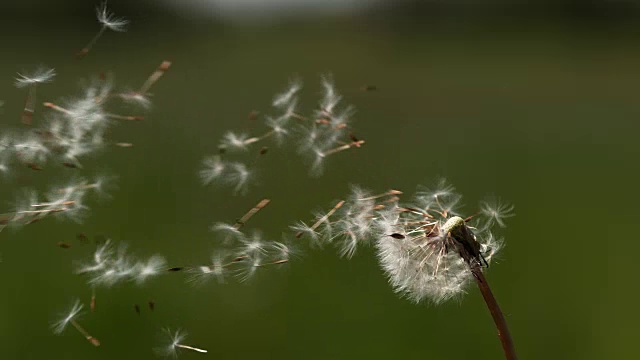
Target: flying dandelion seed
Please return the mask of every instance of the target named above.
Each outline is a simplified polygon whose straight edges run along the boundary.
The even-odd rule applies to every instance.
[[[129,21],[123,18],[116,17],[114,14],[107,9],[107,1],[105,1],[96,8],[96,16],[98,21],[101,25],[99,32],[75,55],[79,58],[86,56],[98,40],[107,29],[117,32],[125,32]]]
[[[179,329],[174,331],[168,328],[162,330],[163,341],[163,345],[154,349],[155,353],[160,356],[167,357],[177,358],[181,350],[186,350],[195,352],[200,353],[207,353],[208,351],[204,349],[191,346],[187,345],[183,343],[187,337],[187,333]]]
[[[100,346],[100,341],[88,333],[76,320],[82,315],[83,304],[81,304],[79,300],[75,300],[69,311],[63,314],[60,319],[51,324],[51,328],[55,334],[62,334],[69,324],[70,324],[94,346]]]
[[[15,86],[18,88],[28,87],[28,91],[22,116],[22,123],[28,125],[32,125],[33,117],[35,111],[36,99],[36,93],[38,85],[51,82],[56,75],[54,68],[48,68],[40,67],[31,73],[25,74],[17,73],[18,76],[15,80]]]

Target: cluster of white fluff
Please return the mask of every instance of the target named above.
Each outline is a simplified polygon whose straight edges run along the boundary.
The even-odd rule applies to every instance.
[[[503,243],[492,234],[493,225],[504,226],[504,219],[512,216],[513,207],[502,203],[495,199],[480,203],[480,214],[466,220],[462,219],[458,210],[461,198],[454,188],[441,180],[435,188],[418,191],[411,204],[401,204],[398,197],[402,193],[394,190],[378,195],[372,195],[359,188],[354,188],[348,200],[342,201],[329,213],[317,214],[315,225],[299,224],[292,227],[301,236],[305,235],[315,243],[324,244],[334,243],[342,256],[351,257],[359,246],[374,243],[377,251],[377,257],[393,288],[417,303],[426,299],[434,303],[439,303],[464,293],[466,286],[474,277],[469,267],[488,265]],[[465,259],[460,242],[452,237],[451,232],[454,223],[463,224],[471,233],[479,253],[477,258]]]
[[[95,286],[112,286],[123,281],[134,281],[140,284],[156,276],[169,272],[166,261],[161,255],[153,255],[145,260],[141,260],[128,253],[127,247],[123,244],[116,248],[111,240],[107,240],[102,244],[97,247],[90,261],[84,262],[77,266],[76,273],[86,275],[88,284]]]
[[[258,144],[264,145],[252,155],[263,155],[268,150],[264,143],[270,139],[278,146],[283,146],[290,142],[293,148],[309,162],[311,175],[317,176],[322,174],[324,162],[328,156],[354,147],[358,147],[365,142],[354,138],[350,131],[351,118],[354,113],[353,106],[340,106],[342,97],[336,90],[331,76],[323,76],[321,80],[323,91],[323,96],[319,103],[319,107],[309,116],[303,116],[298,113],[298,93],[302,87],[302,83],[299,79],[292,80],[286,89],[275,96],[272,102],[274,114],[263,116],[265,131],[259,135],[230,131],[224,134],[219,143],[219,154],[206,157],[201,164],[200,177],[205,185],[212,183],[233,187],[236,193],[245,193],[252,181],[255,173],[247,161],[234,160],[244,154],[248,153]],[[251,162],[255,164],[255,157],[251,157]]]
[[[259,269],[285,265],[297,252],[288,240],[279,241],[271,240],[264,237],[261,231],[255,228],[249,231],[243,229],[243,223],[237,222],[233,224],[217,222],[210,229],[217,234],[216,248],[210,259],[209,264],[189,268],[190,275],[188,281],[198,284],[206,282],[213,279],[220,283],[224,283],[229,276],[235,276],[241,281],[246,281],[253,277]]]

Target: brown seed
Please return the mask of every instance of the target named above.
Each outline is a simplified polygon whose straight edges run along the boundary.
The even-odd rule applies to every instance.
[[[393,234],[388,235],[395,239],[405,239],[405,235],[397,233],[393,233]]]
[[[256,120],[259,114],[259,112],[254,110],[252,111],[250,111],[248,115],[248,120]]]
[[[152,311],[154,311],[155,307],[155,302],[153,300],[149,300],[148,303],[149,309]]]
[[[29,168],[36,171],[39,171],[44,170],[40,166],[34,163],[28,163],[27,166]]]
[[[77,240],[84,244],[88,243],[88,238],[86,234],[82,233],[78,233],[76,236]]]
[[[168,269],[167,270],[167,271],[174,272],[182,271],[185,268],[181,267],[173,267]]]
[[[136,304],[134,305],[134,309],[139,316],[141,312],[139,305],[137,304]]]
[[[71,244],[66,242],[58,242],[57,245],[58,246],[64,249],[69,249],[71,246]]]
[[[259,153],[261,155],[263,155],[267,153],[268,151],[268,147],[264,146],[265,147],[262,147]]]

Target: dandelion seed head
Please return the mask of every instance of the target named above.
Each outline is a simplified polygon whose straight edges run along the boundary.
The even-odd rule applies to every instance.
[[[489,199],[480,203],[480,210],[482,214],[486,219],[486,223],[483,225],[490,228],[494,223],[498,225],[503,228],[506,227],[504,220],[511,217],[515,216],[514,210],[514,206],[510,204],[504,203],[498,198],[493,197]]]
[[[280,93],[275,96],[272,102],[272,106],[280,108],[285,108],[289,106],[293,102],[295,102],[295,97],[298,92],[302,87],[302,82],[300,78],[295,78],[290,80],[289,84],[287,89]]]
[[[390,283],[397,292],[416,302],[427,300],[437,304],[461,295],[474,277],[469,266],[481,266],[485,260],[488,264],[500,249],[502,242],[494,237],[488,228],[480,229],[469,226],[462,217],[455,215],[451,210],[451,204],[457,204],[461,198],[452,187],[441,180],[435,189],[420,191],[414,200],[423,207],[397,208],[393,213],[388,210],[376,217],[377,236],[376,245],[379,262],[387,275]],[[451,235],[463,228],[472,239],[459,240]],[[390,234],[399,234],[402,236],[390,236]],[[477,248],[478,254],[471,253]]]
[[[302,221],[301,221],[296,224],[290,226],[290,229],[296,233],[298,237],[306,236],[310,241],[312,245],[320,246],[321,244],[320,233],[314,229],[309,225]]]
[[[223,251],[214,253],[211,258],[211,264],[206,266],[199,266],[194,268],[189,271],[191,274],[187,281],[198,284],[200,284],[214,278],[221,284],[225,282],[226,275],[228,274],[228,270],[225,264],[225,260],[227,257],[227,253]]]
[[[188,334],[182,330],[178,329],[176,331],[172,331],[168,327],[162,331],[164,345],[153,349],[159,355],[165,357],[170,357],[177,358],[181,347],[178,346],[186,340]]]
[[[106,0],[96,8],[96,16],[99,22],[105,27],[117,32],[122,32],[126,31],[126,25],[130,22],[123,18],[117,17],[111,12],[107,8],[107,1]]]
[[[76,299],[70,308],[66,313],[62,314],[60,319],[52,323],[51,326],[52,331],[56,334],[61,334],[65,329],[68,325],[70,323],[81,315],[83,307],[84,307],[80,300]]]
[[[244,235],[235,224],[231,224],[220,222],[218,222],[211,226],[211,231],[219,233],[223,236],[223,242],[228,244],[234,240],[238,240],[244,237]]]
[[[167,269],[166,261],[163,256],[157,255],[153,255],[145,262],[139,262],[133,267],[133,271],[136,282],[140,284],[144,282],[148,279],[152,277],[156,276],[160,274]]]
[[[219,147],[227,150],[236,151],[247,151],[250,144],[251,143],[247,141],[249,137],[247,134],[241,133],[236,133],[230,131],[224,135]]]
[[[247,191],[249,183],[251,176],[251,172],[246,165],[242,163],[235,162],[230,164],[230,168],[231,170],[225,179],[227,183],[234,186],[234,193],[239,193],[243,194]]]
[[[240,262],[240,267],[237,272],[238,277],[240,282],[245,282],[251,279],[255,275],[257,271],[263,264],[262,258],[261,254],[256,254],[255,256],[247,258]]]
[[[341,95],[337,91],[333,80],[333,76],[329,74],[326,74],[321,77],[321,84],[323,88],[323,97],[320,103],[320,116],[332,114],[335,108],[341,100]]]
[[[285,137],[289,134],[289,132],[286,127],[290,118],[282,116],[277,118],[267,117],[266,120],[266,124],[273,132],[276,142],[280,145],[283,141]]]
[[[322,175],[323,171],[324,171],[323,164],[325,159],[325,155],[323,151],[319,148],[314,148],[312,151],[312,164],[309,172],[311,176],[317,177],[318,176]]]
[[[261,231],[255,230],[250,236],[246,237],[239,238],[241,244],[239,248],[236,253],[239,256],[257,257],[266,254],[266,241],[262,237]]]
[[[207,185],[212,182],[222,177],[224,172],[226,168],[226,164],[222,160],[220,156],[216,155],[217,156],[213,156],[205,158],[202,163],[202,168],[200,171],[200,178],[204,185]]]
[[[55,69],[51,68],[40,67],[30,73],[23,74],[21,73],[17,73],[18,76],[15,80],[14,85],[19,88],[23,88],[28,86],[46,83],[51,82],[56,75]]]

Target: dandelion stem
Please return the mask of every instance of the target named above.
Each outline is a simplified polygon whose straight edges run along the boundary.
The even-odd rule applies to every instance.
[[[296,119],[304,121],[308,120],[308,118],[299,114],[295,112],[290,112],[288,115]]]
[[[243,142],[244,145],[250,145],[252,144],[268,138],[276,133],[274,130],[271,130],[260,136],[252,137],[245,140]]]
[[[28,93],[25,102],[25,106],[23,112],[22,119],[22,123],[28,125],[32,125],[33,115],[35,111],[36,92],[37,84],[32,84],[34,85],[29,86]]]
[[[253,216],[259,211],[268,205],[271,200],[269,199],[263,199],[238,220],[236,222],[233,227],[237,230],[238,230]]]
[[[398,190],[392,189],[384,193],[370,196],[368,197],[360,198],[356,199],[362,201],[375,200],[383,197],[395,195],[399,195],[403,194],[403,192]]]
[[[207,353],[208,351],[204,349],[194,347],[186,345],[180,344],[175,344],[176,347],[189,350],[195,351],[201,353]]]
[[[89,342],[95,346],[100,346],[100,341],[88,333],[83,327],[79,325],[76,320],[72,319],[71,318],[70,322]]]
[[[517,356],[515,350],[512,338],[509,331],[505,318],[498,304],[482,271],[482,267],[478,264],[471,265],[471,270],[489,310],[496,326],[501,343],[507,360],[517,360]]]
[[[338,209],[344,205],[345,201],[341,200],[326,214],[321,218],[316,221],[309,229],[312,232],[316,230],[321,224],[329,219]],[[296,233],[295,237],[297,238],[301,238],[304,233],[305,232],[299,231],[301,232]]]
[[[140,94],[146,94],[153,84],[155,84],[169,68],[172,62],[164,60],[158,67],[143,84],[138,92]]]
[[[95,36],[77,53],[76,52],[76,57],[79,59],[87,55],[93,46],[97,41],[103,34],[105,31],[107,27],[106,26],[102,26],[101,28]]]
[[[353,147],[359,147],[366,142],[363,140],[359,140],[328,150],[327,151],[322,153],[323,158],[324,157],[343,151],[347,150]]]

